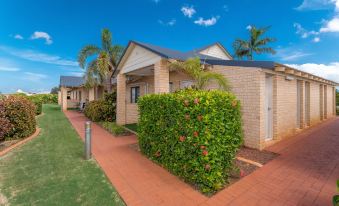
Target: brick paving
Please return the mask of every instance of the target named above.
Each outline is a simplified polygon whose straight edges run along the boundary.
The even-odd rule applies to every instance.
[[[96,124],[92,125],[93,142],[92,147],[93,155],[104,171],[127,205],[151,206],[156,205],[207,205],[211,206],[234,205],[244,205],[248,206],[255,205],[303,205],[308,206],[315,205],[324,206],[331,205],[332,197],[336,192],[336,181],[339,177],[339,117],[323,123],[296,136],[282,141],[268,148],[268,150],[282,154],[275,159],[236,183],[209,198],[196,191],[178,178],[152,162],[131,147],[138,141],[135,135],[124,137],[114,137]],[[80,136],[84,138],[84,123],[86,119],[82,114],[72,111],[65,111],[66,115]]]

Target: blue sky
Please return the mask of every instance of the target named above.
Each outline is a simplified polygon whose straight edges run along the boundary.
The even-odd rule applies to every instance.
[[[272,26],[267,35],[277,38],[277,42],[271,45],[277,51],[276,55],[265,55],[254,57],[258,60],[272,60],[292,65],[298,68],[339,82],[339,0],[277,0],[273,1],[261,0],[232,0],[228,1],[214,0],[187,1],[171,0],[155,0],[93,1],[85,0],[35,1],[1,0],[0,8],[0,92],[5,93],[13,92],[18,89],[35,92],[48,91],[54,86],[58,85],[60,75],[81,75],[82,70],[77,66],[76,58],[81,47],[87,44],[95,44],[100,45],[100,32],[102,28],[108,28],[112,31],[114,43],[126,46],[129,40],[135,40],[184,51],[201,47],[219,40],[232,54],[232,42],[237,38],[247,38],[247,25],[254,25],[258,27]]]

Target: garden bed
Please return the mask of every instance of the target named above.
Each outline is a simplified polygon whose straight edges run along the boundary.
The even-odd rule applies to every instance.
[[[97,124],[107,131],[112,134],[116,137],[123,136],[128,136],[132,134],[132,133],[124,129],[124,127],[120,126],[113,122],[96,122]]]
[[[245,147],[241,147],[237,154],[237,157],[241,157],[254,162],[264,165],[271,161],[280,155],[278,154],[264,150],[258,150]],[[224,189],[239,181],[246,176],[250,175],[252,173],[258,169],[261,169],[257,165],[246,162],[236,159],[235,161],[234,159],[234,164],[235,168],[239,168],[231,172],[230,176],[228,180],[228,183],[224,185]],[[138,143],[137,143],[129,145],[131,148],[141,153]],[[184,180],[181,178],[179,178],[186,182],[192,187],[196,190],[200,191],[201,192],[197,186]],[[217,192],[209,193],[205,193],[206,196],[210,197],[217,193],[218,191]]]

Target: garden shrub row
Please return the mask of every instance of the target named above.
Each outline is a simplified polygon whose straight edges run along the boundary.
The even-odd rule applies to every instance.
[[[57,94],[36,94],[29,96],[23,93],[16,93],[18,94],[14,94],[14,96],[20,96],[24,97],[28,99],[34,103],[36,107],[36,115],[37,115],[41,114],[42,110],[42,105],[45,104],[57,104],[58,99]]]
[[[181,177],[188,182],[192,183],[205,193],[210,193],[221,189],[228,179],[229,173],[233,168],[233,162],[237,151],[243,142],[240,107],[240,103],[233,94],[221,91],[206,91],[187,89],[175,93],[163,94],[152,94],[143,96],[138,100],[139,112],[138,134],[140,150],[151,159],[163,166],[173,173]]]
[[[36,123],[35,116],[36,108],[34,104],[29,100],[25,97],[19,96],[15,96],[11,95],[0,100],[0,140],[7,139],[14,139],[27,137],[34,133],[36,128]]]
[[[117,93],[114,92],[110,93],[105,93],[103,99],[95,100],[88,103],[85,108],[84,113],[86,117],[95,122],[104,121],[106,121],[111,122],[115,120],[116,116],[116,94]]]

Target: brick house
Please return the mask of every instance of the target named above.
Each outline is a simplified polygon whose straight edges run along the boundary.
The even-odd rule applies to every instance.
[[[168,64],[174,60],[183,61],[191,57],[198,57],[209,66],[211,70],[221,73],[228,79],[231,86],[231,90],[241,102],[245,145],[253,148],[262,149],[284,138],[291,136],[304,129],[317,124],[327,119],[335,117],[335,87],[337,83],[281,64],[269,61],[237,61],[233,59],[222,45],[217,43],[189,52],[182,52],[147,44],[131,41],[128,45],[118,65],[117,86],[117,123],[123,125],[137,122],[138,118],[137,100],[139,96],[151,93],[165,93],[189,86],[194,82],[182,72],[169,70]],[[211,84],[209,89],[215,89],[215,85]]]
[[[89,88],[89,89],[84,86],[85,81],[83,77],[69,76],[60,76],[60,85],[59,83],[60,90],[58,93],[58,103],[61,107],[63,111],[64,111],[71,108],[76,108],[80,106],[80,104],[90,101],[92,101],[101,98],[103,95],[104,91],[103,87],[97,87]]]

